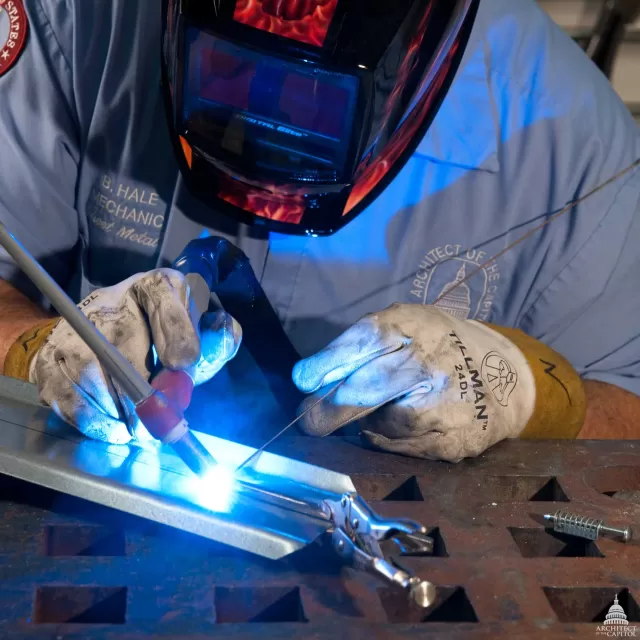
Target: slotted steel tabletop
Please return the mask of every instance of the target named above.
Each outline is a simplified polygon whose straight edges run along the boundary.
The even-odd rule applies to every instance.
[[[552,532],[540,516],[561,509],[606,520],[611,525],[635,525],[640,538],[640,442],[504,442],[476,459],[455,465],[410,459],[365,450],[349,438],[286,437],[272,451],[349,474],[361,495],[384,515],[410,517],[430,527],[436,542],[434,556],[402,559],[438,586],[438,601],[427,611],[415,610],[381,582],[340,566],[323,540],[281,561],[270,561],[0,475],[0,637],[10,639],[200,639],[218,637],[406,638],[410,637],[483,638],[601,638],[605,617],[616,596],[627,617],[627,637],[640,636],[640,544],[605,538],[593,542]]]

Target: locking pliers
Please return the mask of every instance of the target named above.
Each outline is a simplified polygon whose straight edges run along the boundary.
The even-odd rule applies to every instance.
[[[429,555],[433,553],[434,542],[423,525],[407,519],[386,519],[376,514],[370,506],[356,494],[346,493],[338,501],[325,501],[334,525],[332,532],[332,543],[336,551],[345,563],[358,570],[366,571],[406,590],[411,598],[419,607],[426,608],[433,604],[436,594],[436,588],[432,583],[417,576],[410,570],[400,564],[399,557]]]

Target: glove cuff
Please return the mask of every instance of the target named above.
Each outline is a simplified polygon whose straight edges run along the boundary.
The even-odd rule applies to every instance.
[[[61,318],[56,317],[41,322],[31,327],[17,338],[8,351],[5,359],[3,375],[23,380],[28,382],[31,362],[38,351]]]
[[[520,349],[527,361],[534,377],[536,389],[536,398],[533,413],[519,437],[525,439],[576,439],[584,423],[586,408],[586,399],[582,380],[571,364],[562,356],[548,346],[517,329],[482,323],[508,339]]]

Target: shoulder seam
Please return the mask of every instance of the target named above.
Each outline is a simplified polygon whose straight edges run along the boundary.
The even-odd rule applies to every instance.
[[[50,18],[45,10],[41,0],[36,0],[39,9],[44,19],[52,34],[56,44],[57,48],[65,63],[68,72],[71,74],[71,66],[70,62],[65,54],[63,47],[61,45],[59,38],[52,25]]]
[[[629,180],[633,179],[634,173],[633,171],[617,190],[612,198],[611,204],[605,212],[598,223],[579,248],[571,259],[551,280],[546,287],[541,290],[533,301],[522,315],[518,325],[522,325],[541,298],[553,285],[573,264],[578,257],[582,255],[585,247],[592,239],[595,235],[599,233],[613,210],[619,195],[625,188]],[[608,288],[612,275],[610,272],[605,288]]]
[[[600,230],[614,206],[618,196],[626,184],[626,180],[615,193],[611,201],[611,205],[604,213],[591,232],[566,265],[552,277],[548,284],[541,289],[530,304],[519,315],[518,327],[523,324],[540,299],[573,263],[581,255],[584,248]],[[488,74],[494,74],[507,82],[522,95],[533,98],[536,108],[545,105],[551,97],[544,95],[536,96],[532,89],[524,85],[516,79],[491,65],[487,65]],[[588,126],[588,122],[583,118],[575,118],[574,121],[581,135],[593,136],[593,132]],[[566,199],[567,203],[580,197],[580,193],[584,184],[578,186],[576,192]],[[602,139],[597,136],[597,142],[602,145]],[[593,184],[587,191],[595,188],[598,184]],[[548,212],[548,216],[553,215],[554,210]],[[611,176],[601,180],[603,182]],[[633,173],[627,179],[632,177]]]

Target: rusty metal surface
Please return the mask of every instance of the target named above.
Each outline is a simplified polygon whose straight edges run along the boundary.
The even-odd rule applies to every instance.
[[[625,500],[611,496],[616,492],[640,490],[640,442],[507,442],[474,460],[455,465],[416,460],[366,451],[347,439],[288,437],[272,447],[274,452],[349,474],[361,495],[383,515],[413,518],[431,527],[436,541],[435,557],[402,559],[440,587],[438,600],[427,612],[414,611],[382,583],[340,567],[330,549],[319,543],[281,561],[270,561],[5,477],[0,477],[0,637],[13,640],[85,638],[147,640],[153,638],[201,640],[212,637],[254,638],[258,637],[371,638],[445,637],[453,639],[538,638],[594,638],[616,593],[636,634],[640,638],[640,543],[601,539],[594,543],[552,533],[540,516],[560,508],[604,520],[611,525],[634,525],[640,535],[640,504],[631,492]]]

